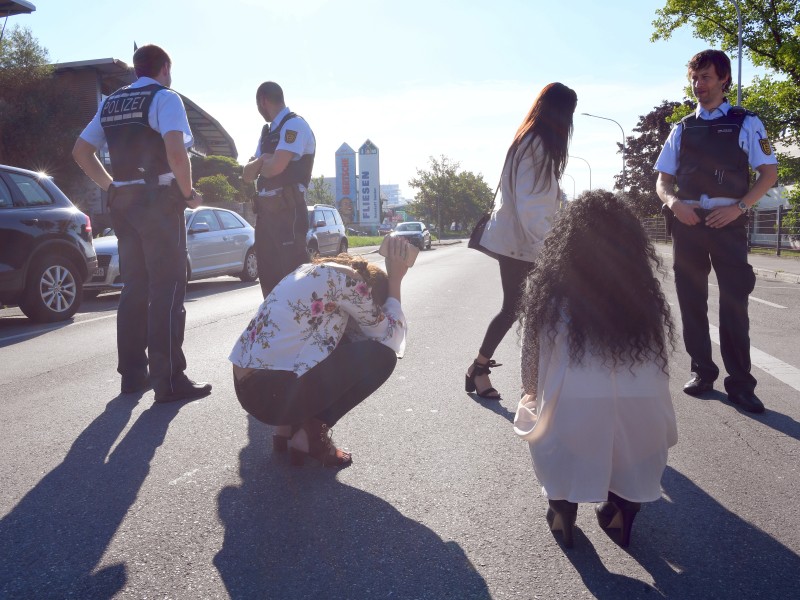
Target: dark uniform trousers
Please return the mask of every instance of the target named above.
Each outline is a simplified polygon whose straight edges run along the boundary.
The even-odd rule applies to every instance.
[[[308,214],[304,193],[298,184],[292,184],[279,189],[273,196],[257,197],[255,201],[257,215],[255,231],[255,246],[259,278],[263,296],[266,298],[280,280],[299,266],[309,261],[306,246],[306,237],[308,229]]]
[[[747,263],[747,242],[746,217],[742,216],[727,227],[717,229],[708,227],[704,223],[688,226],[675,219],[672,226],[675,282],[681,314],[685,347],[691,358],[691,371],[707,381],[716,381],[720,371],[712,358],[708,316],[708,276],[713,265],[719,287],[719,324],[721,353],[727,374],[724,384],[727,392],[753,392],[757,382],[751,373],[748,304],[748,297],[754,288],[755,278],[752,267]],[[697,215],[703,219],[712,211],[697,209]]]
[[[125,377],[138,378],[147,372],[148,361],[151,381],[156,394],[171,393],[175,384],[183,383],[186,361],[182,349],[185,326],[184,302],[187,279],[187,255],[185,219],[182,207],[171,199],[166,187],[160,187],[157,195],[149,193],[143,185],[119,187],[113,197],[111,217],[118,244],[121,277],[124,283],[117,314],[118,371]]]

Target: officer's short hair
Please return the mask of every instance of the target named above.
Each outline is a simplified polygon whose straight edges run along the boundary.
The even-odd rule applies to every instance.
[[[137,77],[152,77],[157,76],[165,64],[171,66],[171,60],[168,54],[160,47],[152,44],[148,44],[138,48],[135,52],[133,56],[134,69]]]
[[[688,69],[688,76],[691,77],[691,73],[706,68],[710,65],[713,65],[717,76],[721,79],[728,78],[727,82],[723,88],[723,92],[729,92],[732,82],[730,60],[724,52],[717,50],[709,49],[700,52],[693,56],[687,65]]]
[[[258,101],[265,99],[275,104],[284,104],[284,96],[282,88],[277,83],[270,81],[261,84],[257,90],[256,99]]]

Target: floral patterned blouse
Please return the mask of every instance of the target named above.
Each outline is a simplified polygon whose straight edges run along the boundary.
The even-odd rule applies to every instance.
[[[266,298],[236,343],[229,357],[233,364],[246,368],[291,371],[300,376],[330,355],[346,332],[351,341],[370,339],[383,344],[402,356],[405,347],[406,323],[399,300],[390,297],[381,308],[374,303],[370,289],[357,273],[348,267],[331,263],[302,265],[283,279]]]

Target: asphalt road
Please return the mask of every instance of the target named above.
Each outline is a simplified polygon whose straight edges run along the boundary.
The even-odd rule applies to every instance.
[[[513,330],[500,347],[492,383],[506,396],[501,402],[480,402],[463,391],[463,375],[500,300],[497,263],[459,244],[423,252],[404,283],[403,303],[410,325],[408,349],[390,381],[336,425],[335,438],[354,453],[354,465],[339,472],[315,466],[289,468],[284,457],[271,454],[270,428],[247,416],[235,400],[227,355],[261,300],[259,286],[225,278],[190,284],[185,348],[191,377],[214,383],[212,396],[186,405],[153,406],[152,394],[119,396],[115,346],[116,293],[86,303],[73,322],[55,326],[34,326],[15,309],[0,310],[0,454],[0,598],[349,598],[481,599],[486,598],[799,598],[800,592],[800,515],[797,511],[800,455],[800,285],[759,279],[750,307],[755,373],[768,412],[755,416],[738,411],[720,392],[702,401],[681,394],[689,363],[679,341],[670,369],[680,437],[663,478],[663,499],[645,506],[635,522],[631,547],[623,550],[598,527],[590,505],[580,506],[575,548],[565,552],[545,523],[546,502],[540,495],[526,445],[515,437],[511,424],[519,392],[518,345]],[[711,285],[711,320],[716,324],[716,288]],[[669,277],[664,288],[674,304],[674,287]]]

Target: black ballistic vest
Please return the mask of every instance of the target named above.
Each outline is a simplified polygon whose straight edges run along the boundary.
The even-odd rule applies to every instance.
[[[684,118],[681,123],[682,131],[677,175],[678,197],[682,199],[699,200],[702,193],[711,197],[741,198],[748,192],[750,175],[747,154],[739,147],[739,136],[745,116],[755,114],[738,107],[732,107],[724,117],[711,120],[698,119],[694,114]]]
[[[104,103],[101,114],[101,123],[107,140],[114,181],[128,181],[144,179],[149,183],[157,182],[157,176],[171,171],[167,158],[166,148],[161,135],[150,127],[148,118],[150,107],[157,92],[166,88],[158,84],[152,84],[138,88],[123,87],[109,96]]]
[[[309,185],[313,168],[315,154],[302,155],[299,160],[292,160],[280,174],[268,178],[260,174],[257,181],[257,191],[268,191],[292,184],[301,184],[305,186]],[[274,131],[270,131],[270,124],[266,124],[262,129],[259,145],[261,154],[274,154],[280,141],[282,130],[287,120],[299,116],[290,111],[280,122]]]

